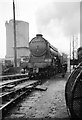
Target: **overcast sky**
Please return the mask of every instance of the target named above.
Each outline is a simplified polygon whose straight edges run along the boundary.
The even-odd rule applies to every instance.
[[[64,52],[69,53],[69,42],[73,35],[78,35],[80,31],[80,0],[43,0],[14,0],[15,2],[16,20],[21,20],[25,21],[29,23],[29,38],[31,41],[32,37],[35,37],[37,33],[42,33],[44,38],[48,40],[54,47],[56,47],[60,50]],[[5,57],[6,53],[6,33],[5,22],[8,21],[13,18],[13,0],[0,0],[0,58],[3,57]]]

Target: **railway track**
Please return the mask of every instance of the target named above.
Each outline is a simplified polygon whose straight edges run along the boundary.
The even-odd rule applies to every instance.
[[[3,81],[0,85],[0,89],[2,89],[2,93],[0,90],[0,102],[1,100],[0,105],[0,116],[2,113],[2,117],[6,116],[5,115],[11,107],[12,105],[17,103],[24,95],[31,92],[40,82],[40,80],[29,80],[27,76],[26,77],[26,78],[15,79],[6,81],[5,82]]]
[[[12,75],[4,76],[0,76],[0,92],[4,91],[4,90],[9,88],[9,89],[13,86],[15,86],[20,83],[27,81],[29,78],[27,74],[18,74],[16,75]],[[4,80],[4,78],[5,78],[5,79]]]
[[[0,76],[0,81],[10,80],[14,79],[23,78],[28,76],[28,73],[24,74],[18,74],[8,75]]]

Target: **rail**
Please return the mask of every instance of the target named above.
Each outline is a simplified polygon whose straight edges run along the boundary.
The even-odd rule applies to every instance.
[[[0,76],[0,80],[3,81],[4,80],[17,79],[18,77],[21,78],[19,77],[24,77],[28,76],[28,73],[24,74],[18,74],[8,75]]]
[[[0,113],[3,112],[5,113],[6,109],[7,111],[9,106],[14,104],[17,100],[21,100],[18,98],[20,98],[26,93],[28,92],[26,91],[31,91],[32,89],[32,88],[36,87],[39,83],[40,82],[36,80],[34,81],[27,81],[27,84],[26,82],[23,84],[19,85],[15,87],[14,87],[13,91],[11,91],[4,93],[1,95],[0,94],[0,99],[2,99],[2,104],[0,106]],[[4,114],[3,115],[4,117]]]

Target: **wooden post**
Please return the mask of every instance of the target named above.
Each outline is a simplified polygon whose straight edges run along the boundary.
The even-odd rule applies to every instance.
[[[73,37],[73,70],[74,68],[74,35]]]
[[[17,66],[17,57],[16,44],[16,29],[15,16],[15,7],[14,0],[13,1],[13,20],[14,32],[14,64],[16,68]]]

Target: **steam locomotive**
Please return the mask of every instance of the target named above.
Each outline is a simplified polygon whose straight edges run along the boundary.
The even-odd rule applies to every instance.
[[[29,42],[30,56],[28,63],[26,63],[25,69],[27,69],[29,73],[29,76],[33,76],[34,77],[38,76],[42,77],[40,76],[45,76],[49,77],[56,74],[61,72],[64,71],[63,73],[67,72],[66,71],[66,69],[65,69],[67,65],[67,56],[63,55],[65,54],[61,55],[58,50],[58,49],[54,47],[44,38],[43,39],[43,35],[41,34],[37,34],[36,37],[35,37]]]

